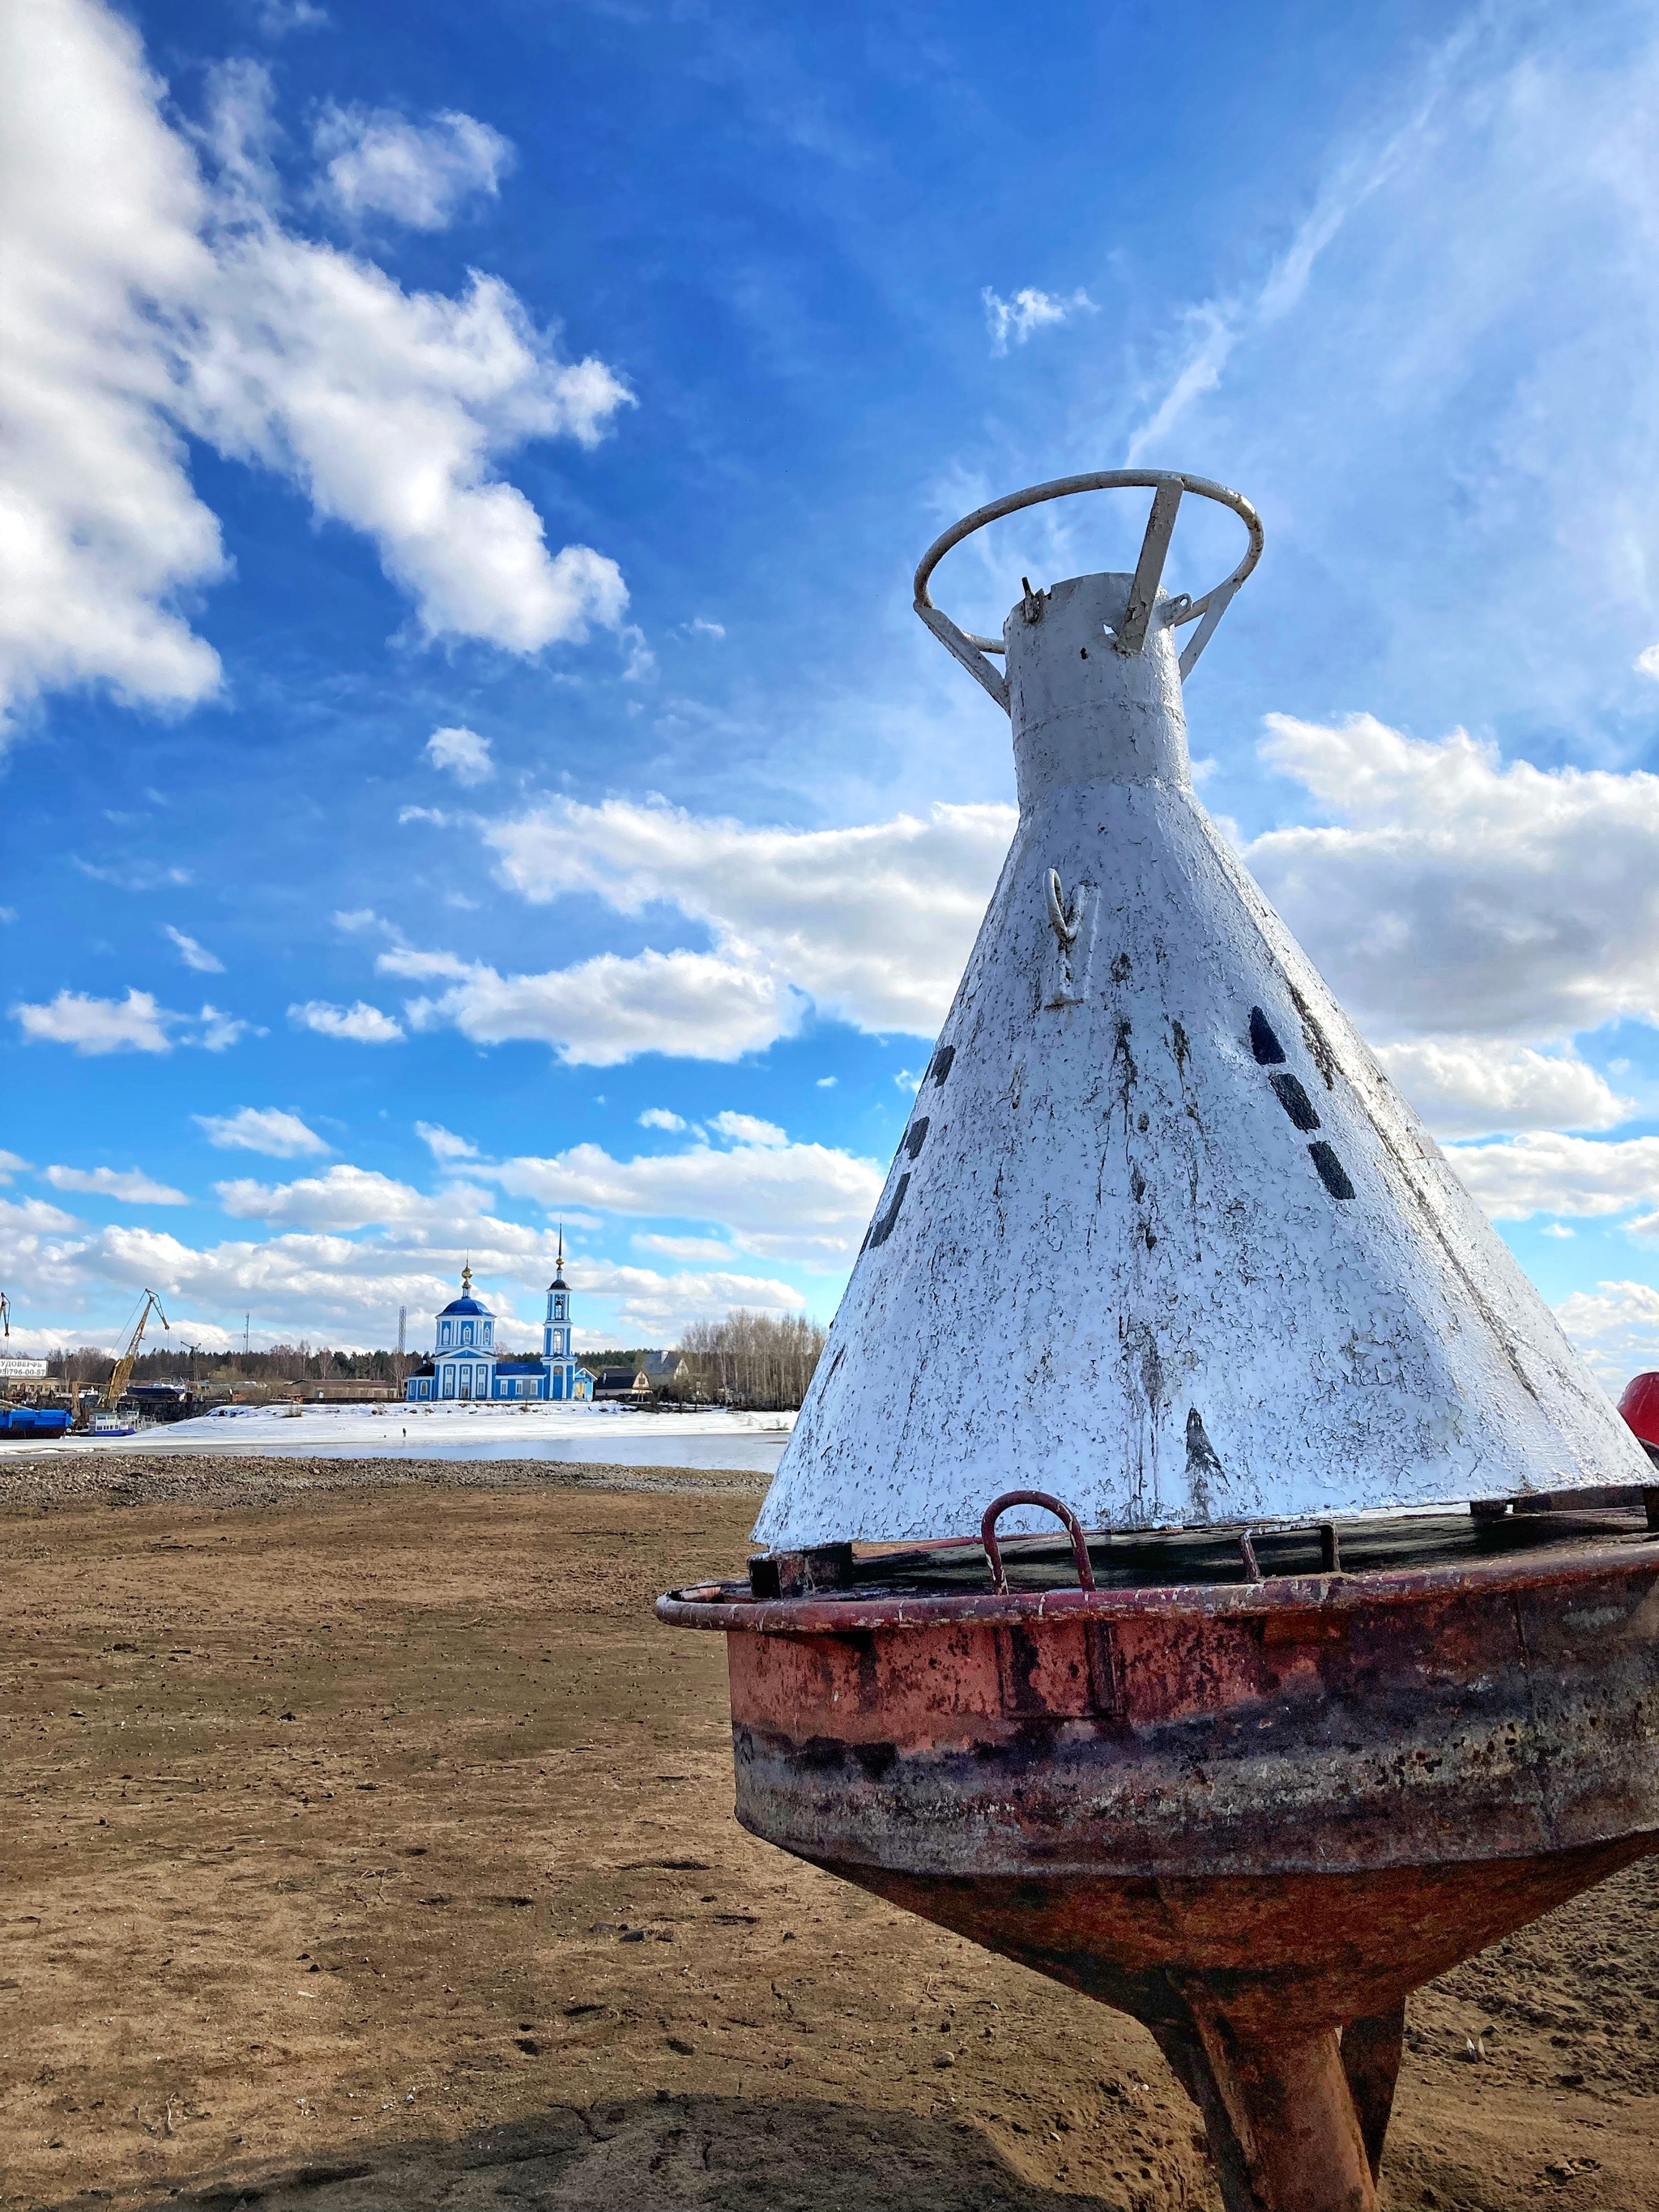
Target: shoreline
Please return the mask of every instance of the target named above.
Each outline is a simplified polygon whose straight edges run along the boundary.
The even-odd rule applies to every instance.
[[[407,1488],[539,1492],[550,1490],[651,1492],[730,1498],[763,1497],[771,1476],[756,1469],[640,1466],[612,1462],[328,1455],[304,1457],[270,1453],[114,1451],[70,1455],[20,1449],[0,1459],[0,1517],[31,1517],[58,1511],[151,1504],[224,1507],[294,1504],[313,1493]]]

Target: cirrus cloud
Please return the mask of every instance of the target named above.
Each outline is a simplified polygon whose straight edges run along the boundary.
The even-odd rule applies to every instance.
[[[190,1203],[185,1193],[157,1182],[137,1169],[118,1170],[105,1167],[82,1170],[54,1164],[45,1170],[45,1178],[53,1188],[64,1191],[106,1196],[125,1203],[173,1206]]]

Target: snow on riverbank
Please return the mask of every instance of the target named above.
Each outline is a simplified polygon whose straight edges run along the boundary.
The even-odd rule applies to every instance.
[[[290,1408],[232,1407],[121,1437],[70,1437],[33,1451],[234,1455],[299,1458],[533,1459],[652,1468],[725,1468],[774,1473],[796,1417],[791,1413],[742,1413],[720,1409],[658,1413],[606,1404],[307,1406],[296,1416]]]

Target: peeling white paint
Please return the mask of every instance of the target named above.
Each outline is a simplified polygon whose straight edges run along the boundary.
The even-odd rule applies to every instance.
[[[1097,574],[1054,586],[1033,623],[1017,606],[1004,629],[1021,811],[1017,834],[804,1407],[754,1533],[775,1548],[848,1539],[915,1539],[973,1533],[990,1498],[1018,1486],[1058,1492],[1090,1526],[1122,1528],[1322,1514],[1646,1479],[1648,1462],[1536,1293],[1262,896],[1231,855],[1192,790],[1170,602],[1163,594],[1139,654],[1115,649],[1131,578]],[[1069,952],[1054,925],[1050,873],[1059,876],[1062,925],[1082,924]],[[1030,1511],[1008,1516],[1009,1530],[1048,1525]]]

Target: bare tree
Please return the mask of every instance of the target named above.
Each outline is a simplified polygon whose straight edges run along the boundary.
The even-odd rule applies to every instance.
[[[796,1409],[801,1405],[825,1340],[826,1331],[822,1324],[804,1316],[777,1317],[738,1309],[720,1320],[694,1322],[684,1332],[681,1346],[686,1364],[668,1387],[668,1395],[710,1401],[754,1410]]]

